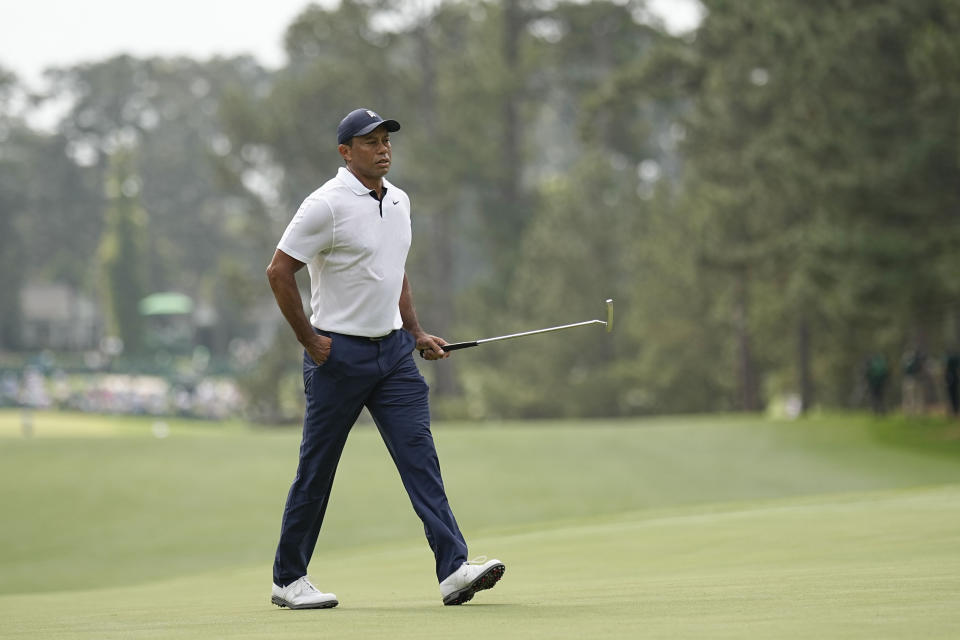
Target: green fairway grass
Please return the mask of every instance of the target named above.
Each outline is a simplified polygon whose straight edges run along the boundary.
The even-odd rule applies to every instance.
[[[744,638],[960,638],[960,463],[955,426],[943,421],[879,421],[860,416],[830,416],[790,422],[735,416],[560,423],[438,424],[434,429],[449,495],[473,554],[497,556],[509,567],[501,584],[461,607],[441,607],[428,546],[382,443],[370,426],[358,426],[348,442],[311,572],[319,588],[337,593],[342,604],[334,610],[292,612],[269,605],[270,569],[285,493],[295,469],[299,433],[294,429],[254,429],[243,425],[168,421],[169,430],[155,431],[153,419],[39,413],[33,416],[30,439],[23,437],[20,413],[0,411],[0,637],[113,638],[269,638],[304,633],[340,638],[439,638],[481,634],[506,638],[661,637]]]

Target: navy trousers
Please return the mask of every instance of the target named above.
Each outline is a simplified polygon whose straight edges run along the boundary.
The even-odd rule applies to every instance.
[[[428,542],[435,555],[438,582],[452,573],[467,559],[467,547],[447,501],[430,426],[428,388],[411,355],[416,342],[406,330],[397,330],[379,341],[333,333],[317,331],[332,338],[331,352],[327,361],[318,366],[305,352],[303,369],[306,407],[297,473],[287,498],[273,571],[274,584],[284,586],[307,574],[307,566],[315,548],[329,499],[336,469],[348,435],[364,406],[368,408],[397,468],[415,511],[423,522]]]

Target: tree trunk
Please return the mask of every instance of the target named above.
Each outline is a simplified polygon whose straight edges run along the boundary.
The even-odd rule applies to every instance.
[[[519,156],[519,145],[518,141],[519,121],[516,78],[513,72],[518,68],[519,58],[519,38],[523,25],[522,17],[516,0],[504,0],[503,9],[503,50],[504,66],[507,71],[506,84],[502,105],[503,131],[501,146],[504,172],[502,187],[502,197],[507,204],[515,204],[519,191],[519,179],[521,163]]]
[[[523,165],[521,154],[519,115],[520,88],[519,63],[519,41],[524,25],[524,18],[516,0],[503,0],[502,55],[505,72],[501,108],[502,136],[500,145],[501,155],[501,171],[499,191],[500,206],[494,234],[494,253],[496,261],[509,272],[514,261],[518,238],[521,237],[525,221],[526,211],[520,200],[521,194],[520,184]]]
[[[429,212],[431,234],[430,271],[433,292],[431,314],[433,324],[428,330],[432,333],[449,339],[454,317],[454,266],[452,220],[453,210],[435,210]],[[427,18],[418,31],[420,61],[422,76],[422,85],[420,106],[427,135],[433,141],[440,135],[437,129],[437,87],[434,51],[430,41],[430,22]],[[456,375],[455,359],[450,359],[435,368],[433,388],[437,395],[456,395],[459,391]]]
[[[798,371],[798,376],[800,392],[800,409],[802,415],[812,406],[813,398],[813,387],[810,366],[810,334],[808,318],[802,313],[797,323]]]
[[[748,273],[744,269],[738,277],[734,316],[737,336],[738,375],[741,409],[747,411],[756,411],[760,409],[758,377],[752,351],[752,343],[749,325]]]
[[[13,216],[4,211],[0,218],[0,269],[0,351],[17,349],[21,347],[21,326],[22,322],[21,303],[21,295],[23,274],[23,263],[21,245],[13,224]],[[7,203],[0,202],[0,208]]]

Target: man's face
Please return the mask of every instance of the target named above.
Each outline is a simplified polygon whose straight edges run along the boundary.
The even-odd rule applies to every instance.
[[[360,178],[380,179],[389,172],[391,158],[391,151],[390,134],[384,124],[367,134],[354,137],[350,145],[342,144],[338,146],[339,151],[349,167]]]

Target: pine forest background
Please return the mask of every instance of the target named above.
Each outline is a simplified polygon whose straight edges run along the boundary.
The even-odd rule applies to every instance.
[[[894,383],[902,376],[901,355],[916,348],[930,356],[932,389],[941,357],[960,343],[960,3],[948,0],[706,2],[698,31],[678,38],[649,23],[641,1],[460,0],[438,3],[343,0],[334,10],[308,5],[286,32],[287,65],[270,71],[248,57],[208,59],[116,57],[48,71],[44,91],[32,90],[0,64],[0,366],[15,371],[41,351],[24,334],[24,291],[45,283],[93,300],[102,323],[99,360],[65,349],[43,351],[65,371],[163,372],[204,350],[203,370],[239,381],[246,416],[261,420],[297,419],[300,351],[270,297],[264,272],[280,234],[302,198],[331,176],[340,163],[333,132],[344,113],[361,105],[400,121],[390,178],[411,195],[415,238],[407,268],[425,329],[455,342],[604,316],[603,299],[616,299],[617,331],[583,329],[488,346],[422,367],[432,386],[435,412],[447,418],[600,416],[766,409],[791,399],[797,410],[864,404],[863,362],[871,353],[886,356]],[[152,292],[186,293],[213,318],[184,349],[157,346],[138,304]],[[32,124],[28,112],[48,108],[59,114],[47,128]]]

